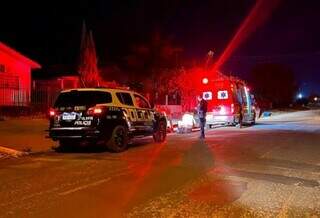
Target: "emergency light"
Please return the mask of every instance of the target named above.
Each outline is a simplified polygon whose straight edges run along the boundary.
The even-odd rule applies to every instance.
[[[202,81],[203,84],[208,84],[209,81],[208,78],[203,78]]]

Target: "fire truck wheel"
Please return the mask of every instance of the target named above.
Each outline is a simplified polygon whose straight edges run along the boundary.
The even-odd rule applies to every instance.
[[[117,125],[113,130],[111,138],[108,140],[107,141],[107,148],[108,148],[113,152],[121,152],[127,149],[128,141],[128,133],[127,128],[121,125]]]

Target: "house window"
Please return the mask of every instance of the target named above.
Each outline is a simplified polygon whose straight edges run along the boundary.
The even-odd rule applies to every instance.
[[[3,73],[6,71],[5,66],[6,65],[0,64],[0,72],[4,72]]]

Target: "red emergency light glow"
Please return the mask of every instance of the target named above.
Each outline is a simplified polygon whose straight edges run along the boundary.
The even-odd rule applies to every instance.
[[[254,6],[251,10],[247,16],[226,48],[213,67],[212,73],[216,73],[232,54],[236,48],[238,48],[249,36],[251,34],[269,18],[273,11],[278,5],[281,0],[257,0]]]
[[[153,150],[146,155],[146,159],[141,166],[138,166],[132,167],[132,169],[136,178],[132,181],[132,185],[127,189],[124,196],[123,197],[122,202],[122,206],[127,206],[127,205],[130,201],[140,189],[142,187],[145,180],[149,176],[152,171],[155,164],[161,154],[162,150],[166,147],[166,143],[161,143],[156,146]],[[132,160],[129,158],[128,160],[124,159],[127,161],[130,161],[129,164],[134,165],[133,163],[130,163]],[[129,157],[123,156],[127,159]]]
[[[208,78],[203,78],[202,81],[203,84],[208,84],[209,81]]]

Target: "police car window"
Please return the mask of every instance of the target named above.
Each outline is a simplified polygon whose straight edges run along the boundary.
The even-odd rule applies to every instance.
[[[125,105],[132,106],[133,106],[133,101],[130,94],[128,93],[116,93],[117,96],[120,102]]]
[[[107,103],[111,103],[112,101],[112,97],[110,93],[109,92],[101,91],[72,91],[68,92],[65,92],[60,94],[57,99],[54,106],[55,107],[77,106],[93,106],[97,104]]]
[[[134,95],[136,103],[139,108],[150,108],[149,104],[145,99],[138,95]]]

